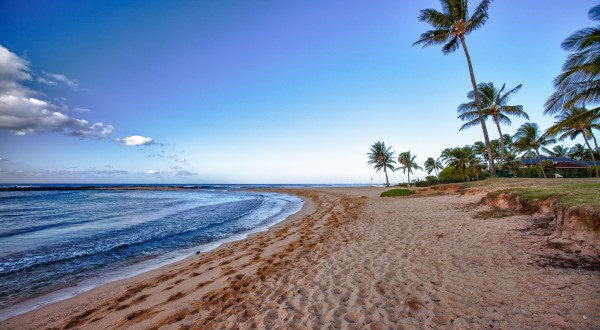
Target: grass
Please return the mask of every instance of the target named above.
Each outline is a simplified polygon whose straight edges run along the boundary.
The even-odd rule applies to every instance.
[[[567,207],[574,206],[588,206],[596,208],[600,208],[600,179],[593,178],[579,179],[529,179],[507,178],[493,178],[484,181],[461,184],[459,190],[468,190],[472,189],[488,191],[492,194],[508,193],[517,195],[529,201],[538,200],[544,200],[552,198],[556,199],[556,204]]]
[[[380,197],[392,197],[403,196],[407,196],[415,194],[415,192],[411,190],[407,189],[393,189],[381,193]]]

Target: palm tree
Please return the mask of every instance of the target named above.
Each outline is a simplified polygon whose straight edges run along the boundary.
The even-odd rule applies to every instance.
[[[502,160],[504,159],[505,149],[502,132],[500,124],[510,125],[512,122],[508,116],[522,117],[529,119],[527,113],[523,111],[523,105],[506,105],[510,97],[521,89],[521,84],[510,90],[504,93],[505,83],[498,91],[492,82],[488,83],[480,83],[477,88],[484,118],[491,117],[496,125],[499,134],[500,150],[500,157],[499,166],[502,167]],[[462,130],[474,126],[479,125],[479,116],[474,98],[474,94],[471,90],[466,96],[472,101],[459,105],[458,110],[460,114],[458,118],[467,122],[459,129]]]
[[[556,90],[546,102],[545,107],[544,114],[553,114],[567,110],[573,107],[581,107],[591,104],[597,104],[600,100],[600,62],[598,59],[600,56],[600,26],[585,28],[577,31],[562,42],[562,49],[573,52],[565,61],[562,68],[563,72],[554,79],[554,86]],[[588,11],[588,16],[595,21],[600,21],[600,5],[596,5]]]
[[[468,0],[440,0],[442,8],[442,12],[432,9],[427,9],[421,10],[418,19],[431,25],[434,29],[421,34],[420,38],[413,45],[420,45],[427,46],[444,44],[441,51],[445,55],[456,51],[461,45],[464,51],[468,66],[474,95],[474,99],[486,146],[487,146],[489,167],[494,177],[496,174],[488,134],[477,89],[477,85],[470,57],[465,40],[466,36],[478,28],[484,25],[488,17],[488,10],[491,0],[482,0],[475,8],[472,15],[469,16],[468,4]]]
[[[584,160],[587,153],[586,152],[585,147],[583,144],[579,143],[569,149],[569,151],[568,156],[576,160],[582,161]]]
[[[596,177],[600,177],[593,151],[588,140],[592,135],[592,129],[600,129],[600,123],[589,120],[589,114],[591,112],[583,107],[574,107],[559,115],[555,116],[556,122],[547,130],[546,134],[553,136],[559,135],[559,140],[563,140],[569,136],[573,141],[577,136],[582,135],[587,146],[594,166]]]
[[[539,150],[542,147],[550,144],[555,143],[555,139],[549,138],[548,136],[540,134],[539,128],[536,123],[527,122],[520,127],[517,131],[514,136],[516,146],[522,151],[529,152],[533,150],[538,158],[539,164],[543,177],[547,178],[545,173],[544,168]]]
[[[555,146],[550,150],[542,146],[542,150],[552,157],[567,157],[570,148],[564,147],[564,145],[558,145],[556,146]]]
[[[469,172],[473,164],[478,163],[477,158],[471,147],[467,145],[463,147],[449,148],[445,149],[442,153],[441,157],[445,162],[447,166],[453,168],[463,175],[463,179],[466,181],[469,181]]]
[[[398,163],[403,166],[398,167],[398,169],[402,169],[404,173],[408,173],[408,186],[410,186],[410,174],[413,173],[413,169],[418,170],[418,169],[423,170],[423,168],[418,165],[414,160],[415,160],[416,156],[412,156],[410,150],[409,151],[400,153],[398,159]]]
[[[442,165],[440,160],[435,160],[434,158],[430,157],[425,161],[424,166],[426,171],[429,176],[434,170],[436,177],[438,174],[437,170],[443,170],[443,165]]]
[[[387,173],[387,169],[394,171],[394,166],[395,162],[393,158],[394,152],[390,151],[391,147],[387,148],[386,147],[384,142],[378,141],[371,148],[368,154],[369,158],[368,165],[374,165],[374,168],[377,172],[383,169],[385,174],[386,180],[386,186],[389,186],[389,182]]]

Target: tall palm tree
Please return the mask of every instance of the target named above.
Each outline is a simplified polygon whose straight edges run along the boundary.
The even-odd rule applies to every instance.
[[[367,154],[369,157],[368,165],[374,165],[374,168],[377,172],[383,169],[385,174],[386,180],[386,186],[389,186],[389,182],[388,178],[387,169],[394,171],[395,160],[393,158],[395,153],[390,150],[393,147],[386,148],[385,143],[380,141],[378,141],[370,147],[370,152]]]
[[[478,163],[477,158],[471,147],[467,145],[463,147],[448,148],[443,151],[440,158],[445,161],[447,167],[453,168],[463,175],[463,179],[466,181],[469,181],[469,173],[472,165]]]
[[[588,120],[590,111],[582,107],[574,107],[569,109],[565,112],[559,115],[555,116],[556,121],[555,124],[548,128],[546,134],[552,136],[559,135],[559,140],[563,140],[569,136],[573,141],[577,136],[582,135],[587,146],[594,166],[596,177],[600,177],[599,175],[597,166],[592,147],[590,146],[589,139],[592,135],[592,129],[600,129],[600,123]]]
[[[595,27],[585,28],[577,31],[562,42],[562,48],[573,52],[565,61],[562,68],[562,73],[555,78],[554,82],[554,86],[556,90],[545,103],[545,107],[544,114],[553,114],[567,110],[573,107],[581,107],[592,104],[598,104],[600,100],[600,54],[600,25]],[[589,18],[595,21],[600,21],[600,5],[595,5],[588,13]]]
[[[576,160],[582,161],[584,160],[587,153],[583,144],[579,143],[577,144],[576,144],[572,147],[569,150],[568,156]]]
[[[408,173],[408,186],[410,186],[410,174],[413,173],[413,169],[418,170],[418,169],[422,170],[423,168],[418,165],[414,160],[415,160],[416,156],[412,156],[410,150],[409,151],[400,153],[398,158],[398,162],[401,166],[398,167],[398,169],[402,169],[404,173]]]
[[[516,146],[522,151],[529,152],[533,150],[538,158],[539,164],[543,177],[547,179],[539,150],[542,147],[550,144],[555,143],[555,139],[549,137],[541,134],[538,125],[535,123],[527,122],[520,127],[517,131],[514,136]]]
[[[521,84],[504,93],[505,84],[498,90],[491,81],[488,83],[480,83],[477,88],[484,118],[491,117],[497,128],[499,134],[500,150],[500,155],[499,166],[502,167],[502,162],[505,152],[505,145],[503,140],[503,136],[500,124],[509,125],[512,123],[508,116],[522,117],[529,119],[527,113],[523,111],[523,105],[507,105],[510,97],[521,89]],[[476,104],[474,100],[474,94],[471,90],[466,96],[472,101],[459,105],[458,110],[460,114],[458,118],[467,122],[459,129],[462,130],[480,124],[479,119],[479,115]]]
[[[488,159],[487,148],[484,142],[480,141],[478,141],[473,144],[472,149],[475,154],[482,157],[485,161],[486,160]]]
[[[425,161],[424,166],[426,171],[429,176],[431,172],[435,172],[436,177],[438,174],[437,170],[443,170],[443,165],[442,165],[440,160],[435,160],[434,158],[430,157]]]
[[[421,10],[418,19],[431,25],[434,29],[421,34],[420,38],[413,45],[418,45],[427,46],[445,44],[442,48],[442,53],[446,55],[455,51],[462,45],[467,62],[469,70],[471,82],[474,94],[474,98],[488,153],[488,157],[489,167],[494,177],[496,174],[487,129],[483,115],[481,104],[477,90],[477,85],[470,56],[465,41],[466,36],[478,28],[484,25],[488,17],[488,10],[491,0],[482,0],[475,8],[472,14],[469,17],[468,0],[440,0],[442,8],[442,12],[432,9],[427,9]]]
[[[550,150],[542,146],[542,150],[552,157],[567,157],[569,152],[569,148],[565,147],[563,146],[565,145],[556,145]]]

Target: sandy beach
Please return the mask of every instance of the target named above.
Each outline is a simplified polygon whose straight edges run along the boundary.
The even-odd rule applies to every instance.
[[[378,195],[386,188],[365,187],[361,188],[329,188],[279,189],[275,191],[298,195],[304,199],[306,205],[300,212],[268,230],[245,239],[132,278],[108,284],[70,299],[7,320],[0,324],[1,329],[81,328],[88,329],[416,329],[424,328],[445,329],[587,329],[600,328],[600,271],[551,266],[543,262],[566,253],[549,247],[545,236],[533,225],[545,215],[506,214],[501,217],[481,217],[490,208],[480,204],[482,193],[465,194],[449,193],[397,198],[382,198]]]

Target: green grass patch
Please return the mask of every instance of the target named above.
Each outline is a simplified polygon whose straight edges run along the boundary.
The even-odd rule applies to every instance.
[[[403,196],[407,196],[415,194],[415,192],[411,190],[407,189],[393,189],[381,193],[380,197],[392,197]]]
[[[600,207],[600,184],[592,183],[570,183],[567,181],[561,184],[547,185],[533,185],[526,187],[503,189],[492,192],[491,195],[503,193],[508,193],[520,196],[528,201],[554,199],[556,199],[557,205],[568,207],[573,206],[583,206]]]

